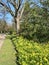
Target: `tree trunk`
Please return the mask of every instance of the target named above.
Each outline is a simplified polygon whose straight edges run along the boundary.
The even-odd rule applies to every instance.
[[[17,19],[17,32],[19,35],[20,31],[20,21],[21,20]]]
[[[16,32],[19,36],[20,30],[20,21],[17,17],[15,20],[15,24]]]

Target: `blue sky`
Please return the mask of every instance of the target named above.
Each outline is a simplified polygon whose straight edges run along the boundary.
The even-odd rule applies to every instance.
[[[7,19],[5,20],[9,23],[11,23],[12,19],[12,16],[8,13],[5,18]],[[32,1],[38,3],[39,6],[41,6],[39,2],[39,0],[34,0]],[[11,8],[14,12],[14,9],[11,5]],[[2,16],[1,16],[0,16],[1,19],[3,16],[4,15],[2,14],[0,14],[1,15],[3,15]],[[6,0],[4,0],[4,1],[5,1]]]
[[[6,19],[7,23],[11,24],[12,18],[12,17],[9,13],[5,16],[5,21]],[[1,14],[0,19],[4,18],[3,17],[3,14]]]

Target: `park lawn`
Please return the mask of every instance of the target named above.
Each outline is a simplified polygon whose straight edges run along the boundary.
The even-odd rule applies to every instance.
[[[15,54],[16,53],[12,44],[11,40],[9,39],[5,39],[4,43],[0,51],[0,65],[16,65],[16,61],[15,63],[16,59]]]

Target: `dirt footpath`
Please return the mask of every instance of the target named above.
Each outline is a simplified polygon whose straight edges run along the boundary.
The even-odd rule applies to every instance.
[[[2,46],[6,35],[4,34],[0,34],[0,50]]]

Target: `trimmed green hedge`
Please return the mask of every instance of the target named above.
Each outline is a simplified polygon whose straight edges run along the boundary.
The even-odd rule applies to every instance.
[[[44,44],[42,45],[32,41],[27,41],[29,40],[24,39],[21,37],[17,37],[17,39],[15,38],[13,38],[13,40],[19,53],[18,56],[19,54],[19,61],[18,62],[22,65],[49,65],[49,44]]]
[[[19,37],[11,39],[13,40],[16,46],[17,51],[18,49],[18,53],[19,59],[16,61],[19,62],[20,65],[49,65],[49,43],[45,44],[41,44],[31,41],[27,41],[29,40],[22,38],[24,37]]]

